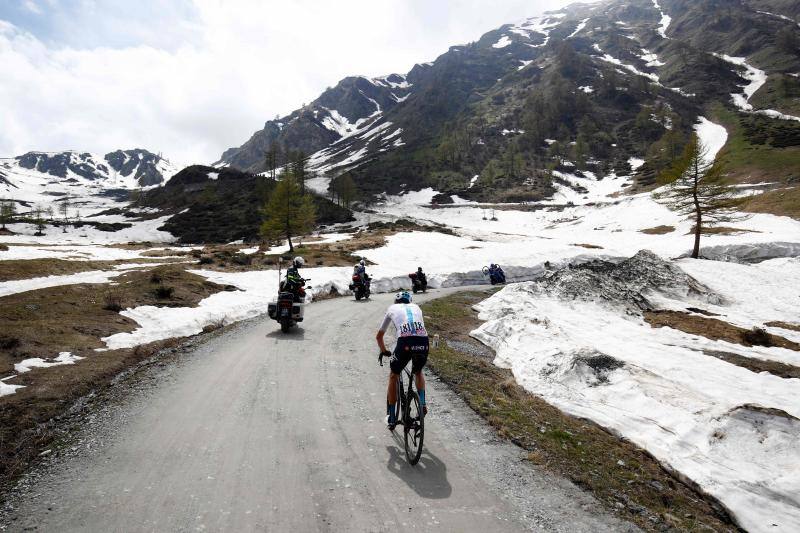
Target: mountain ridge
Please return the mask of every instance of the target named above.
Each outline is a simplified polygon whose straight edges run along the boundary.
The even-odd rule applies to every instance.
[[[797,73],[800,69],[798,25],[787,19],[800,16],[797,5],[779,0],[747,0],[696,2],[685,0],[614,0],[592,4],[578,4],[491,30],[473,42],[451,47],[432,62],[416,64],[407,74],[389,75],[404,83],[399,98],[377,104],[374,91],[387,97],[370,78],[348,77],[310,104],[280,120],[285,125],[278,133],[276,121],[270,121],[243,146],[227,150],[217,163],[254,172],[264,171],[263,153],[275,142],[287,150],[302,150],[309,154],[314,188],[325,193],[334,177],[349,172],[365,196],[428,187],[478,200],[499,199],[499,192],[513,190],[535,201],[552,189],[552,169],[566,162],[603,175],[613,172],[632,175],[632,182],[647,188],[678,145],[685,141],[695,124],[717,104],[736,112],[738,121],[748,119],[747,112],[736,107],[734,95],[742,91],[754,69],[764,73],[764,89],[748,96],[758,112],[770,105],[775,111],[770,129],[789,127],[775,115],[800,116],[800,105],[791,91],[800,91]],[[358,127],[342,132],[324,122],[339,106],[348,109],[348,122],[361,121]],[[631,156],[647,161],[638,172],[626,165]],[[358,83],[359,88],[373,87],[370,94],[347,89]],[[743,63],[733,64],[721,56],[743,57]],[[303,137],[305,144],[291,141]]]

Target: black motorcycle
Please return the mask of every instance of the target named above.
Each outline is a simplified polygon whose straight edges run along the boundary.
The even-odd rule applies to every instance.
[[[412,290],[415,294],[419,292],[426,292],[427,288],[427,280],[425,276],[421,275],[417,272],[415,272],[408,275],[412,282]]]
[[[349,288],[354,294],[356,300],[367,299],[370,295],[370,285],[371,283],[369,278],[365,276],[365,280],[362,282],[361,276],[357,274],[353,274],[352,278],[352,282],[349,286]]]

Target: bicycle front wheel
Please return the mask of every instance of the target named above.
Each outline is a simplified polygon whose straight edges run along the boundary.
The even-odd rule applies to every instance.
[[[417,391],[411,391],[406,398],[407,399],[406,412],[404,417],[405,423],[404,428],[405,446],[405,450],[408,462],[412,465],[416,465],[421,456],[424,436],[424,412],[419,399]]]

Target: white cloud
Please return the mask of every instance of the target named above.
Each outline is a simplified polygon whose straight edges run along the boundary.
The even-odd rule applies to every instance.
[[[36,3],[34,0],[24,0],[23,7],[32,13],[39,15],[42,14],[42,10]]]
[[[478,38],[482,33],[509,21],[568,3],[563,1],[512,0],[498,4],[485,0],[427,2],[375,0],[266,2],[259,0],[194,0],[195,20],[153,20],[151,26],[192,28],[180,42],[163,46],[147,37],[148,20],[130,20],[127,35],[142,34],[141,45],[115,48],[49,44],[0,19],[0,102],[0,155],[14,155],[33,149],[50,150],[77,149],[101,152],[118,148],[142,147],[158,151],[180,163],[214,161],[225,148],[242,143],[269,118],[293,110],[345,76],[354,74],[377,75],[407,71],[414,63],[433,59],[449,46]],[[91,11],[98,27],[106,23],[102,9]],[[114,25],[124,22],[119,11],[113,17]],[[84,23],[86,33],[94,26]]]

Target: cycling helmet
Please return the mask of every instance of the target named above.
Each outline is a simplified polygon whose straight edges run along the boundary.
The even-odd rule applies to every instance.
[[[299,256],[294,259],[294,263],[295,267],[299,267],[304,266],[305,262],[303,258]]]
[[[402,291],[395,294],[395,303],[404,303],[408,304],[412,302],[412,297],[410,292],[406,291]]]

